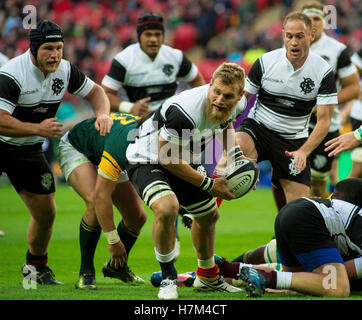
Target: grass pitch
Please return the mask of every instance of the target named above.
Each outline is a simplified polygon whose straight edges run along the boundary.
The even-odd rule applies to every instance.
[[[153,219],[153,213],[147,209],[148,219],[137,242],[129,258],[129,265],[134,272],[146,280],[146,284],[141,286],[133,286],[122,283],[118,280],[104,278],[101,269],[109,256],[106,241],[102,233],[95,256],[97,291],[83,291],[75,289],[74,285],[78,277],[80,261],[80,251],[78,241],[79,222],[86,208],[79,196],[69,186],[62,184],[58,184],[56,193],[57,215],[54,226],[54,230],[48,253],[50,266],[54,272],[57,280],[64,282],[64,286],[38,286],[34,289],[23,289],[23,278],[20,271],[25,259],[27,249],[26,232],[30,216],[25,206],[13,188],[9,185],[3,183],[0,187],[0,229],[5,231],[5,236],[0,238],[0,300],[114,300],[123,301],[137,300],[142,301],[157,300],[158,288],[153,287],[149,281],[153,272],[161,270],[155,258],[151,234]],[[220,218],[217,224],[216,239],[216,253],[230,260],[247,250],[269,242],[274,233],[273,229],[274,221],[277,212],[271,190],[259,187],[256,191],[252,191],[241,199],[223,202],[220,209]],[[245,291],[239,294],[228,294],[213,292],[201,293],[189,288],[179,288],[179,301],[186,300],[193,303],[209,300],[219,303],[234,300],[256,300],[246,297]],[[175,264],[179,273],[197,270],[197,262],[191,242],[189,230],[179,223],[179,230],[181,241],[181,255]],[[305,295],[291,295],[266,293],[260,300],[332,300],[329,298],[318,298]],[[349,298],[343,300],[362,300],[362,291],[354,291]],[[120,217],[117,211],[114,219],[118,223]]]

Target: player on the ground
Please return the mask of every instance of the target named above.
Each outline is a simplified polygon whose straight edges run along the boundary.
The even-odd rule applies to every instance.
[[[109,102],[102,88],[87,77],[76,67],[63,58],[63,33],[59,26],[49,20],[39,20],[36,28],[30,31],[30,49],[25,53],[10,60],[0,70],[0,152],[2,156],[0,162],[0,173],[6,172],[12,184],[26,205],[31,215],[27,236],[29,246],[26,256],[26,262],[21,270],[24,276],[31,274],[35,276],[39,284],[61,284],[54,277],[52,270],[47,266],[48,258],[47,250],[51,238],[56,211],[54,197],[55,189],[53,173],[48,164],[42,150],[42,145],[45,138],[53,138],[62,135],[61,123],[57,122],[55,115],[62,100],[67,91],[90,102],[96,116],[95,127],[98,133],[103,136],[110,131],[113,121],[109,117]]]
[[[250,294],[260,295],[264,288],[281,289],[290,289],[295,291],[318,296],[326,296],[347,297],[350,293],[350,280],[362,279],[362,179],[344,179],[337,183],[333,197],[329,199],[321,199],[301,198],[287,204],[279,213],[275,222],[275,231],[277,247],[283,270],[279,271],[257,267],[258,273],[252,267],[240,264],[240,278],[246,282],[246,287]],[[224,267],[219,265],[221,274]],[[226,262],[222,260],[221,265]]]
[[[214,197],[219,197],[229,200],[234,198],[226,186],[226,179],[222,178],[213,179],[207,176],[207,172],[201,164],[199,157],[206,144],[216,135],[222,139],[224,148],[229,148],[230,155],[235,158],[242,154],[236,145],[232,121],[246,108],[246,101],[243,96],[244,80],[244,70],[235,63],[224,63],[215,71],[210,84],[185,91],[168,99],[152,118],[143,123],[135,143],[130,144],[127,150],[127,172],[138,193],[155,214],[153,229],[153,236],[156,258],[160,264],[163,279],[157,296],[161,299],[173,299],[178,297],[177,286],[177,272],[174,265],[176,251],[174,245],[176,216],[181,205],[194,217],[191,229],[191,236],[198,260],[197,276],[193,286],[200,290],[213,290],[227,292],[237,292],[241,290],[227,284],[220,275],[214,260],[215,227],[219,214]]]
[[[62,137],[59,146],[59,163],[66,180],[82,198],[86,205],[86,211],[81,220],[79,232],[79,237],[81,256],[81,262],[79,274],[79,279],[76,284],[76,288],[85,289],[96,289],[94,258],[96,248],[102,229],[106,236],[111,257],[109,262],[102,269],[104,276],[116,278],[130,284],[144,283],[144,281],[130,270],[127,263],[129,254],[146,220],[146,215],[141,200],[130,182],[124,169],[126,160],[125,155],[127,147],[136,134],[138,126],[142,119],[137,121],[135,116],[125,114],[111,113],[110,117],[114,120],[110,133],[105,136],[100,136],[94,128],[95,118],[85,120],[76,125]],[[113,204],[123,216],[116,229],[114,223]]]

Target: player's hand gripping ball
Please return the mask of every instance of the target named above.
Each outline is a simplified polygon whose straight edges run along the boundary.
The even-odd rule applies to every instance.
[[[258,180],[259,176],[259,169],[258,165],[254,162],[250,160],[246,159],[242,159],[234,162],[225,168],[222,176],[228,180],[227,185],[231,193],[237,198],[239,198],[243,196],[247,193],[254,187]]]

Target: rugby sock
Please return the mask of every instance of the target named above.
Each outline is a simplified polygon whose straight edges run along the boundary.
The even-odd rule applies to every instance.
[[[282,189],[279,189],[273,186],[272,187],[274,198],[275,201],[278,209],[278,213],[286,204],[286,200],[284,192]]]
[[[215,259],[213,255],[210,259],[202,260],[198,259],[198,261],[197,276],[202,279],[208,281],[212,282],[220,278],[220,273],[219,268],[217,264],[215,264]]]
[[[258,272],[262,274],[267,281],[266,286],[268,288],[275,289],[277,285],[277,272],[275,271],[266,271],[258,269]]]
[[[235,262],[248,263],[247,259],[248,253],[252,251],[253,250],[249,250],[243,253],[239,256],[232,260],[231,262]]]
[[[121,220],[117,227],[117,231],[122,242],[125,248],[127,255],[128,255],[136,241],[138,237],[138,235],[139,234],[135,233],[127,228],[124,223],[123,220]]]
[[[29,250],[28,250],[26,254],[26,263],[29,265],[35,266],[36,269],[40,269],[45,267],[48,261],[48,257],[47,254],[43,255],[44,256],[39,256],[31,254]]]
[[[198,277],[204,280],[212,282],[220,278],[220,273],[219,268],[215,263],[214,267],[210,268],[206,268],[198,267],[197,269],[197,273],[196,273]]]
[[[266,287],[268,288],[277,289],[290,289],[292,277],[292,272],[276,271],[266,271],[258,269],[259,273],[261,273],[267,281]]]
[[[224,259],[223,259],[218,263],[217,263],[221,275],[226,278],[231,278],[236,279],[239,272],[239,268],[240,264],[239,262],[230,262]]]
[[[176,253],[176,249],[173,249],[170,253],[166,254],[160,254],[155,247],[155,252],[156,258],[160,265],[162,274],[162,279],[173,279],[171,280],[177,279],[177,273],[176,269],[174,265],[174,258]]]
[[[79,234],[79,238],[81,254],[81,263],[80,270],[79,274],[90,273],[95,275],[94,260],[94,256],[96,248],[99,238],[101,234],[101,226],[90,226],[82,219],[80,225]]]

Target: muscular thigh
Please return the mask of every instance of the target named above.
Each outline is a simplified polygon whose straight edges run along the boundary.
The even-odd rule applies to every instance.
[[[146,164],[144,165],[128,165],[127,170],[129,177],[136,189],[138,193],[150,208],[153,202],[165,196],[174,195],[176,196],[180,205],[184,207],[192,214],[199,216],[211,213],[216,207],[216,200],[208,193],[180,178],[174,175],[159,165]],[[199,165],[194,168],[207,176],[207,170],[201,165]]]
[[[68,184],[86,201],[91,202],[93,198],[96,183],[97,175],[96,166],[90,162],[86,162],[79,165],[69,174],[68,179]]]
[[[247,118],[243,121],[241,125],[237,130],[249,134],[254,143],[257,154],[257,161],[269,160],[273,168],[272,177],[273,184],[280,188],[279,179],[286,179],[304,184],[310,187],[310,165],[308,159],[306,167],[303,171],[300,172],[296,170],[294,160],[285,155],[285,151],[292,151],[296,150],[304,143],[306,139],[301,139],[291,140],[285,139],[256,122],[255,120]]]

